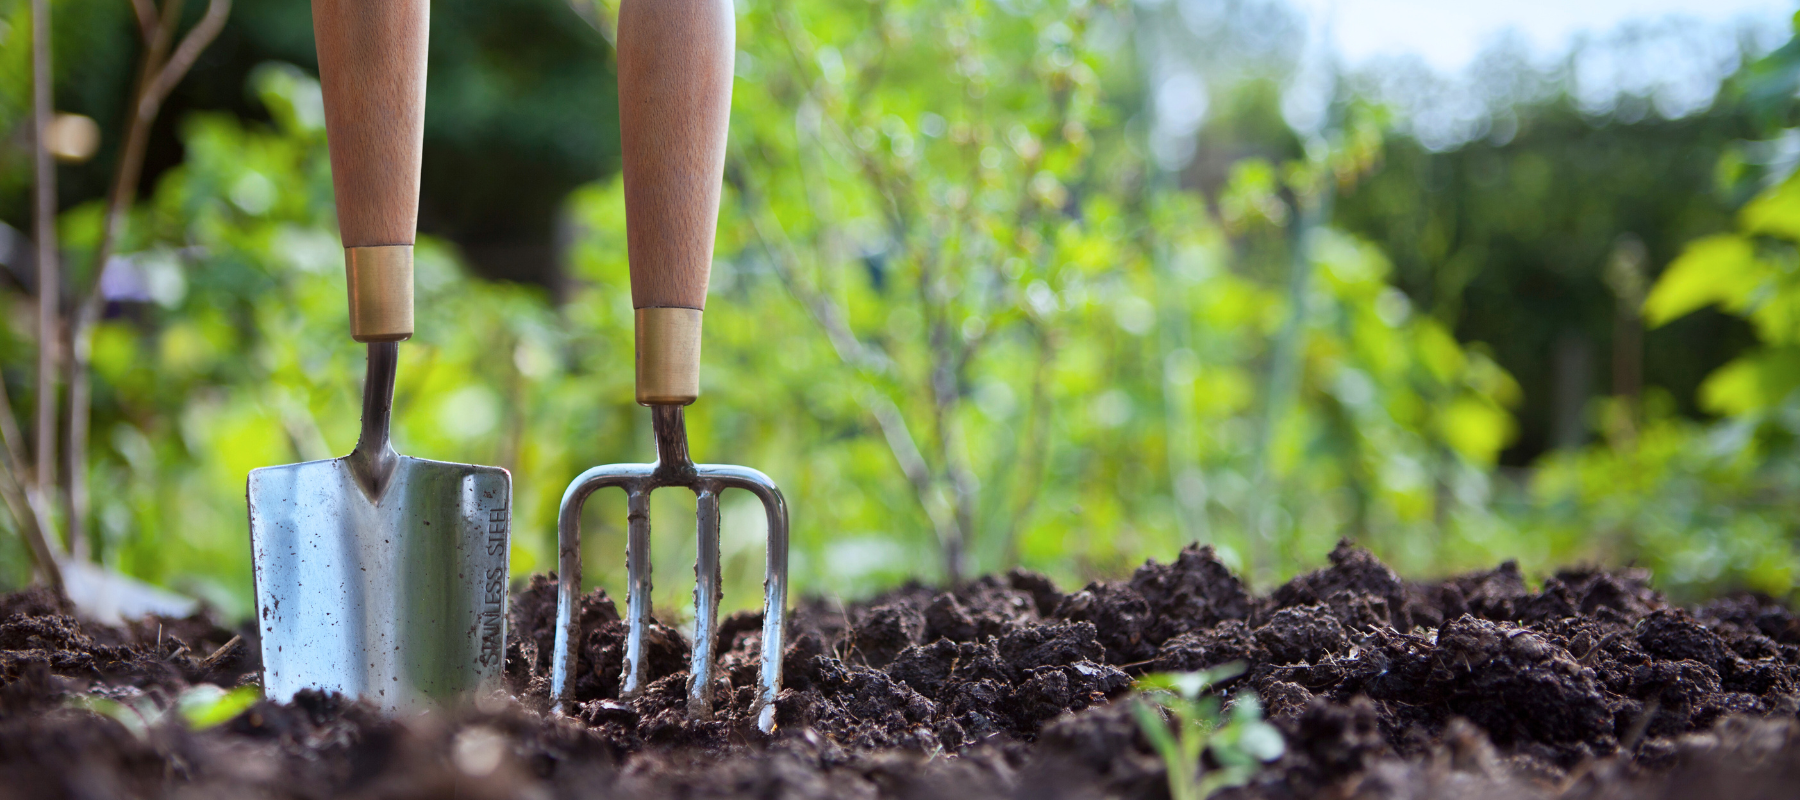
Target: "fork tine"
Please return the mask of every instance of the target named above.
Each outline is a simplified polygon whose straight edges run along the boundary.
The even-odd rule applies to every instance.
[[[617,464],[592,468],[579,475],[566,489],[559,507],[557,527],[559,557],[556,626],[551,662],[552,676],[551,696],[555,713],[567,713],[577,679],[578,651],[580,647],[581,544],[580,537],[580,518],[588,497],[599,489],[614,486],[626,487],[627,491],[650,475],[650,466],[639,464]]]
[[[598,489],[617,485],[628,493],[627,569],[627,635],[622,698],[631,698],[647,688],[646,637],[650,620],[650,493],[657,488],[680,485],[696,492],[697,545],[695,602],[696,628],[689,674],[689,715],[710,720],[718,612],[722,596],[719,548],[719,493],[728,488],[744,489],[757,496],[764,506],[768,524],[760,688],[752,711],[762,732],[774,730],[774,702],[780,690],[786,614],[789,514],[781,491],[762,471],[735,465],[696,465],[687,457],[685,430],[680,407],[654,407],[659,456],[657,464],[617,464],[590,469],[572,482],[564,494],[558,517],[559,566],[563,575],[558,593],[557,630],[552,657],[552,696],[557,713],[568,713],[574,689],[579,642],[580,516],[587,497]]]
[[[627,587],[627,617],[628,627],[625,672],[621,696],[627,698],[635,697],[644,687],[647,669],[644,638],[650,621],[652,580],[651,575],[650,542],[651,529],[649,491],[634,489],[628,492]]]
[[[703,483],[696,491],[698,551],[695,567],[695,627],[690,672],[688,708],[690,716],[707,721],[712,718],[713,661],[719,604],[722,597],[719,556],[720,530],[719,496],[711,486]]]
[[[764,504],[768,522],[766,549],[764,619],[762,638],[762,683],[757,710],[758,728],[766,734],[774,730],[774,704],[781,688],[788,576],[789,517],[784,498],[778,487],[769,482],[766,493],[757,493]]]
[[[767,522],[764,613],[761,660],[761,685],[755,708],[758,728],[767,734],[774,729],[774,702],[780,690],[784,639],[788,577],[789,517],[784,497],[778,486],[765,474],[755,469],[733,465],[700,465],[699,471],[703,479],[713,479],[720,488],[744,489],[757,496],[764,506]]]

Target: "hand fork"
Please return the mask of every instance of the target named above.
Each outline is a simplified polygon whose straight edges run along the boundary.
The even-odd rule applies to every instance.
[[[720,599],[719,494],[728,487],[749,490],[763,502],[768,520],[760,689],[754,711],[761,731],[773,730],[774,700],[780,687],[787,576],[788,515],[780,489],[763,473],[743,466],[694,464],[688,453],[683,407],[697,399],[702,317],[721,190],[734,55],[733,5],[729,0],[625,0],[620,9],[617,42],[624,183],[636,344],[636,400],[650,407],[658,456],[654,464],[611,464],[584,471],[565,491],[558,516],[559,588],[551,693],[560,712],[571,698],[580,630],[576,613],[580,591],[580,517],[586,498],[597,489],[616,486],[628,492],[626,651],[622,695],[631,698],[646,687],[645,635],[650,621],[650,494],[658,488],[681,486],[695,491],[698,516],[694,638],[688,686],[688,714],[710,720],[717,613]]]

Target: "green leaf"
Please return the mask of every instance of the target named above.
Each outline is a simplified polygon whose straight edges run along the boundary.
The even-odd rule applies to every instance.
[[[1268,723],[1259,719],[1247,724],[1240,738],[1240,746],[1244,751],[1265,763],[1279,758],[1285,752],[1285,742],[1279,730]]]
[[[1730,416],[1744,414],[1774,406],[1800,386],[1800,349],[1783,348],[1756,352],[1737,358],[1715,371],[1704,380],[1699,391],[1700,406],[1708,412]]]
[[[1198,800],[1197,786],[1194,777],[1198,756],[1189,742],[1190,736],[1184,727],[1180,740],[1172,730],[1159,707],[1137,698],[1131,705],[1133,715],[1165,766],[1171,797],[1175,800]],[[1185,723],[1177,714],[1177,724]]]
[[[134,705],[106,698],[86,695],[76,697],[69,701],[71,706],[114,719],[123,725],[135,738],[142,739],[147,735],[149,725],[155,721],[157,716],[152,708],[148,715],[138,705],[151,705],[144,701]]]
[[[177,708],[190,727],[196,730],[203,730],[231,720],[253,705],[261,696],[259,686],[244,686],[228,691],[211,684],[199,684],[186,690],[177,698]]]
[[[1514,422],[1510,414],[1491,404],[1465,395],[1450,403],[1440,414],[1438,421],[1439,433],[1450,447],[1469,460],[1479,464],[1493,464],[1502,449],[1511,442],[1516,432]]]
[[[1745,206],[1740,213],[1740,221],[1743,229],[1747,232],[1772,236],[1800,243],[1800,176],[1794,176],[1774,187],[1761,193]]]
[[[1643,311],[1649,326],[1657,327],[1715,302],[1731,310],[1746,307],[1752,293],[1760,282],[1761,267],[1756,258],[1753,244],[1747,237],[1731,234],[1720,234],[1699,239],[1689,244],[1678,258],[1659,277],[1645,301]]]

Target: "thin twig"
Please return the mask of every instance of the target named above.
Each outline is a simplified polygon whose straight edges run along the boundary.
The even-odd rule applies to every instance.
[[[30,468],[16,416],[3,382],[0,382],[0,494],[27,545],[35,567],[46,582],[60,595],[64,592],[58,553],[45,535],[46,525],[42,517],[43,504],[37,501],[28,475]]]
[[[37,490],[27,490],[28,512],[42,537],[57,537],[49,517],[49,500],[56,491],[56,349],[59,313],[58,248],[56,244],[56,167],[50,160],[49,134],[53,100],[50,79],[50,0],[31,0],[31,85],[32,161],[36,167],[36,185],[34,189],[34,237],[38,246],[38,403],[36,410],[36,464],[34,478]],[[22,524],[22,530],[29,530],[33,524]]]
[[[24,485],[19,481],[13,468],[16,463],[9,458],[2,458],[0,462],[0,502],[5,505],[27,545],[34,567],[53,591],[60,595],[65,593],[61,571],[56,554],[44,536],[37,504],[32,502]]]
[[[153,40],[154,32],[157,26],[157,14],[151,0],[131,0],[140,34],[145,44],[149,45]]]
[[[223,28],[231,7],[231,0],[211,0],[203,17],[169,53],[180,18],[181,0],[166,0],[160,14],[150,4],[152,0],[132,0],[146,45],[128,118],[127,133],[108,199],[101,232],[85,284],[75,298],[77,309],[68,332],[69,372],[69,489],[65,496],[67,525],[77,553],[85,555],[88,505],[86,454],[91,422],[91,363],[92,333],[105,306],[100,284],[138,190],[149,135],[164,100]]]
[[[734,185],[764,257],[790,294],[796,299],[825,333],[841,361],[861,373],[868,384],[891,372],[891,363],[861,342],[845,321],[846,315],[830,298],[801,280],[796,266],[799,257],[777,221],[767,220],[751,204],[751,191],[745,182],[735,180]],[[941,547],[955,538],[955,520],[902,414],[894,402],[871,385],[860,399],[879,427],[894,459],[914,491],[915,498],[932,523]]]
[[[59,308],[58,247],[55,228],[57,205],[56,177],[47,139],[53,111],[50,9],[48,0],[32,0],[33,84],[33,150],[35,170],[35,230],[38,313],[38,357],[35,457],[35,480],[40,498],[53,497],[58,463],[56,453],[58,405],[56,387]]]
[[[224,657],[232,653],[242,642],[242,635],[234,635],[232,638],[196,665],[197,670],[203,672],[213,670]]]
[[[148,101],[153,97],[156,108],[148,109],[148,116],[153,118],[161,103],[191,68],[203,51],[220,33],[228,17],[231,6],[230,0],[210,0],[206,13],[182,40],[171,57],[162,65],[149,94],[143,101]],[[178,20],[170,19],[165,22],[172,29]]]

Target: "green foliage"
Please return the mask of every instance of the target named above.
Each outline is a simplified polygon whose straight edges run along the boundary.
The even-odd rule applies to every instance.
[[[228,690],[209,684],[200,684],[186,689],[178,696],[175,708],[189,727],[195,730],[203,730],[229,721],[246,710],[261,698],[260,686],[242,686]]]
[[[876,507],[855,514],[841,502],[806,508],[833,531],[890,540],[908,530],[932,531],[950,569],[981,570],[1017,561],[1072,577],[1070,564],[1107,572],[1199,537],[1241,554],[1254,526],[1253,463],[1262,457],[1250,419],[1267,405],[1268,340],[1291,311],[1280,280],[1292,193],[1313,194],[1329,179],[1352,180],[1371,166],[1381,135],[1363,114],[1310,157],[1287,163],[1240,161],[1215,210],[1191,194],[1160,188],[1125,120],[1136,112],[1131,54],[1118,40],[1138,22],[1129,8],[1084,2],[956,6],[820,2],[750,7],[740,24],[740,67],[720,252],[735,285],[709,308],[709,321],[755,307],[761,341],[784,343],[779,364],[807,393],[788,401],[836,432],[834,445],[809,447],[807,460],[846,480],[821,496],[879,497]],[[1390,287],[1387,259],[1357,240],[1324,227],[1310,233],[1309,260],[1326,277],[1305,296],[1300,403],[1281,408],[1271,461],[1285,497],[1308,499],[1310,518],[1287,517],[1276,525],[1283,540],[1389,527],[1396,540],[1435,514],[1433,472],[1480,468],[1510,439],[1511,381],[1482,354],[1467,352]],[[840,445],[861,454],[861,469],[833,457]],[[913,540],[903,551],[927,553],[934,542]]]
[[[1175,800],[1201,800],[1222,788],[1243,785],[1265,764],[1280,757],[1286,745],[1279,731],[1262,719],[1260,703],[1254,692],[1241,692],[1235,696],[1228,715],[1221,715],[1219,698],[1209,690],[1242,673],[1244,666],[1236,662],[1202,672],[1148,674],[1137,681],[1139,693],[1132,701],[1132,713],[1166,767],[1171,797]],[[1208,756],[1215,766],[1209,769],[1202,765],[1202,755]]]
[[[1268,575],[1291,571],[1349,533],[1429,566],[1437,550],[1405,546],[1486,502],[1487,470],[1511,436],[1516,386],[1481,350],[1465,348],[1391,285],[1392,265],[1375,246],[1326,225],[1299,226],[1299,207],[1369,173],[1381,148],[1379,116],[1364,108],[1296,161],[1245,160],[1217,202],[1158,183],[1129,120],[1139,112],[1132,7],[1065,0],[1026,5],[806,0],[743,9],[725,200],[707,318],[702,401],[689,410],[691,445],[702,460],[758,466],[781,482],[794,511],[792,568],[797,591],[860,595],[910,577],[941,578],[1022,564],[1076,583],[1203,538],[1240,563],[1258,535],[1278,543]],[[294,67],[264,64],[248,80],[269,122],[195,113],[179,121],[185,157],[132,213],[120,251],[144,282],[145,298],[95,332],[94,514],[109,565],[247,614],[251,584],[242,490],[250,468],[344,454],[355,438],[363,352],[346,338],[343,285],[317,84]],[[612,178],[579,189],[566,204],[568,281],[557,305],[539,291],[469,279],[461,252],[428,236],[417,251],[418,336],[401,350],[395,441],[402,453],[504,466],[515,474],[515,573],[552,568],[556,506],[566,481],[590,465],[650,458],[648,416],[632,403],[632,335],[620,184]],[[728,608],[759,602],[763,522],[751,498],[726,496],[723,552]],[[588,582],[617,588],[623,579],[623,499],[600,494],[583,520]],[[666,575],[683,575],[693,557],[688,498],[660,493],[652,557]],[[74,264],[98,235],[98,208],[71,208],[60,222]],[[677,619],[689,603],[685,581],[662,580],[654,600]],[[1277,355],[1291,363],[1291,400],[1270,401]],[[8,365],[28,363],[28,331],[5,350]],[[1297,257],[1311,279],[1297,296],[1286,279]],[[1271,344],[1296,319],[1288,351]]]
[[[1786,522],[1800,511],[1790,499],[1797,475],[1792,468],[1772,459],[1754,432],[1756,426],[1739,420],[1710,425],[1673,417],[1666,400],[1650,404],[1646,419],[1629,443],[1616,437],[1600,445],[1555,454],[1543,461],[1529,488],[1533,506],[1518,517],[1523,542],[1551,551],[1583,553],[1598,560],[1633,562],[1652,571],[1659,587],[1687,601],[1730,589],[1750,589],[1778,596],[1790,595],[1800,572],[1800,560]],[[1619,416],[1623,410],[1616,405],[1607,409],[1608,416]]]
[[[1553,448],[1578,445],[1589,440],[1580,407],[1591,397],[1629,389],[1610,386],[1617,296],[1606,281],[1606,269],[1621,242],[1641,243],[1650,272],[1674,259],[1690,240],[1727,228],[1740,197],[1716,175],[1719,156],[1745,137],[1752,111],[1727,90],[1710,109],[1674,120],[1644,113],[1647,98],[1620,100],[1637,110],[1598,115],[1584,108],[1572,81],[1503,62],[1484,65],[1499,83],[1561,87],[1496,110],[1490,134],[1446,152],[1434,152],[1410,137],[1393,136],[1384,141],[1381,168],[1336,204],[1335,223],[1378,245],[1396,265],[1391,282],[1463,342],[1479,343],[1520,383],[1522,403],[1513,408],[1518,432],[1503,460],[1519,468]],[[1682,414],[1696,414],[1695,390],[1707,373],[1742,348],[1747,337],[1735,320],[1708,312],[1646,334],[1643,382],[1668,389]],[[1562,63],[1583,63],[1579,50]]]
[[[1527,390],[1497,360],[1512,342],[1465,346],[1451,296],[1414,291],[1422,261],[1453,268],[1491,243],[1555,218],[1557,164],[1582,152],[1516,152],[1504,185],[1534,199],[1471,204],[1481,241],[1453,242],[1451,221],[1428,208],[1417,238],[1364,235],[1348,204],[1380,207],[1420,165],[1403,162],[1383,111],[1342,96],[1317,138],[1232,161],[1204,191],[1183,190],[1146,155],[1139,6],[1086,0],[944,4],[895,0],[794,0],[743,5],[725,198],[707,313],[701,401],[688,410],[692,449],[701,460],[757,466],[780,481],[793,508],[792,574],[797,593],[865,594],[908,578],[940,579],[1022,564],[1075,584],[1205,540],[1262,581],[1312,564],[1339,536],[1356,536],[1408,574],[1481,566],[1516,556],[1531,570],[1577,558],[1636,559],[1676,588],[1746,585],[1784,593],[1797,567],[1785,532],[1797,474],[1769,458],[1800,437],[1794,274],[1794,188],[1783,182],[1742,211],[1740,230],[1697,241],[1658,281],[1645,306],[1653,324],[1714,306],[1748,319],[1767,346],[1709,377],[1702,400],[1729,419],[1715,426],[1680,419],[1670,397],[1602,413],[1603,445],[1555,454],[1517,484],[1495,468],[1522,428],[1514,414]],[[267,63],[249,76],[259,115],[189,114],[178,121],[184,157],[133,211],[121,249],[144,291],[95,332],[94,512],[108,564],[246,615],[251,591],[242,483],[250,468],[344,454],[356,437],[363,352],[345,337],[344,287],[317,83],[296,67]],[[583,184],[558,212],[567,274],[557,294],[470,278],[471,253],[427,235],[417,250],[418,337],[402,349],[394,438],[402,453],[504,466],[515,475],[514,574],[552,569],[556,507],[567,480],[591,465],[650,458],[649,416],[632,402],[632,328],[621,187],[615,176]],[[691,499],[662,492],[655,502],[658,613],[679,621],[690,601]],[[763,519],[752,498],[726,496],[723,553],[727,608],[760,603]],[[603,492],[583,519],[587,584],[623,584],[624,498]],[[1208,130],[1269,131],[1273,83],[1236,90]],[[8,294],[0,364],[17,398],[32,352],[20,295]],[[60,223],[74,265],[98,235],[98,206],[70,208]],[[1247,722],[1210,724],[1201,740],[1229,768]],[[1202,697],[1169,683],[1181,719],[1208,719]],[[1604,252],[1584,228],[1568,264]],[[593,30],[610,31],[612,8],[599,3]],[[21,550],[0,548],[13,582]],[[478,97],[454,108],[483,118]]]
[[[130,315],[106,321],[96,333],[95,511],[109,563],[128,572],[195,593],[238,615],[249,611],[249,568],[242,489],[246,471],[259,466],[340,455],[355,437],[362,353],[343,336],[346,309],[317,82],[289,67],[270,65],[255,71],[249,82],[271,112],[273,125],[250,124],[225,115],[192,115],[182,123],[187,159],[158,183],[150,200],[133,211],[124,249],[150,300]],[[397,393],[396,439],[403,450],[456,460],[501,463],[536,474],[535,451],[520,444],[517,420],[528,409],[508,396],[525,370],[547,370],[538,354],[557,328],[542,297],[516,287],[470,284],[450,251],[427,238],[420,243],[416,270],[421,336],[406,348]],[[62,218],[63,241],[78,255],[98,234],[98,209],[83,205]]]
[[[68,702],[72,707],[114,719],[139,740],[146,739],[153,727],[178,719],[192,730],[203,730],[227,722],[241,714],[261,698],[261,688],[253,685],[227,690],[211,684],[198,684],[182,690],[171,705],[162,706],[151,695],[139,695],[122,699],[116,699],[93,695],[77,695]]]
[[[1643,304],[1646,323],[1664,327],[1710,306],[1749,323],[1758,345],[1709,374],[1698,389],[1699,406],[1722,419],[1711,424],[1679,419],[1666,396],[1651,395],[1640,424],[1630,420],[1631,410],[1616,403],[1602,407],[1603,444],[1546,458],[1531,487],[1534,509],[1528,522],[1554,540],[1588,539],[1588,546],[1651,567],[1664,587],[1684,596],[1742,586],[1779,596],[1792,594],[1800,563],[1790,525],[1800,511],[1793,500],[1800,478],[1794,466],[1800,421],[1800,265],[1800,175],[1786,174],[1756,194],[1737,212],[1735,230],[1694,238],[1658,277]],[[1775,65],[1796,57],[1788,46],[1751,68],[1743,79],[1752,88],[1781,70]]]

